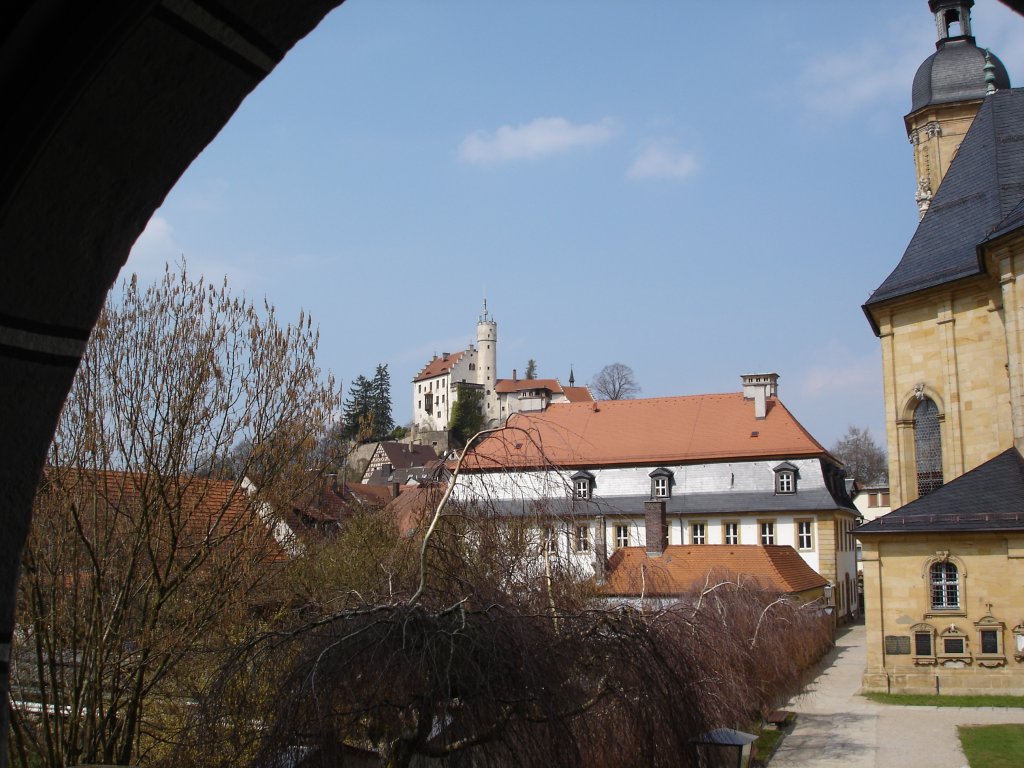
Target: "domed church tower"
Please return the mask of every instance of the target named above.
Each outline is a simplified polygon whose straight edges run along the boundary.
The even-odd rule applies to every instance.
[[[985,95],[995,90],[1004,90],[1011,86],[1004,64],[995,55],[978,47],[972,34],[970,12],[975,0],[929,0],[929,6],[935,17],[937,32],[936,51],[921,64],[913,80],[911,112],[905,117],[906,130],[914,151],[917,185],[916,197],[921,217],[928,208],[963,138],[971,124]]]

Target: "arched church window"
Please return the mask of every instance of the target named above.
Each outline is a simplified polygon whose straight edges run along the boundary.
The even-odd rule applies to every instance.
[[[938,409],[935,403],[929,397],[923,397],[914,412],[914,435],[918,496],[922,497],[941,486],[943,481],[941,434]]]

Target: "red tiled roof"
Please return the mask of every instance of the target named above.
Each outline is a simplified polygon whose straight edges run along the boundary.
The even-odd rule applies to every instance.
[[[184,546],[190,546],[189,536],[198,542],[210,536],[252,532],[253,521],[262,521],[266,532],[271,531],[259,510],[263,502],[253,497],[240,482],[196,476],[186,477],[157,477],[140,473],[52,468],[47,470],[40,492],[45,494],[47,487],[61,488],[61,492],[100,503],[113,509],[128,510],[146,499],[148,504],[173,507],[173,513],[169,516],[177,530],[174,535],[184,537]],[[262,556],[269,561],[285,560],[287,556],[282,546],[271,535],[257,536],[251,538],[254,545],[266,548]],[[160,536],[172,534],[157,527],[153,535],[159,544]]]
[[[740,392],[679,397],[552,404],[545,411],[513,414],[506,427],[481,441],[463,462],[466,469],[536,468],[554,465],[567,468],[698,462],[713,460],[811,456],[826,454],[826,450],[813,439],[778,399],[768,398],[766,418],[755,419],[753,400],[745,400]]]
[[[564,387],[563,392],[570,402],[594,402],[594,397],[586,385],[581,387]]]
[[[560,393],[564,390],[557,379],[498,379],[494,388],[496,392],[500,394],[527,390],[542,389],[546,389],[553,393]]]
[[[458,362],[465,353],[465,350],[460,352],[450,353],[445,352],[440,356],[434,357],[421,371],[413,380],[415,382],[439,376],[450,371],[453,366]]]
[[[442,486],[435,484],[425,484],[417,486],[401,486],[398,497],[389,502],[383,512],[393,515],[400,534],[407,536],[411,535],[421,527],[432,515],[443,492]]]
[[[618,548],[609,560],[607,582],[600,588],[603,594],[623,596],[673,596],[703,585],[710,577],[712,581],[741,578],[750,578],[762,581],[781,593],[794,594],[824,587],[828,581],[812,569],[792,547],[779,545],[764,546],[752,545],[676,545],[667,547],[662,556],[650,557],[643,547]]]

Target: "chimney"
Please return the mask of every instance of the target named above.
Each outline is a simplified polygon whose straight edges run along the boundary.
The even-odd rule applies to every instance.
[[[749,374],[741,376],[743,388],[743,396],[745,400],[754,400],[755,419],[765,419],[767,411],[767,398],[777,397],[779,375],[775,373],[765,373],[763,374]]]
[[[601,515],[596,518],[595,525],[595,540],[594,544],[595,564],[595,580],[598,585],[603,585],[607,579],[607,555],[606,522],[605,516]]]
[[[513,369],[512,374],[512,381],[515,382],[517,381],[517,369]]]
[[[392,482],[390,490],[391,490],[391,494],[392,498],[396,498],[399,496],[400,488],[400,483],[396,482]]]
[[[649,557],[657,557],[663,555],[668,542],[666,515],[666,502],[661,500],[644,501],[646,540],[646,552]]]

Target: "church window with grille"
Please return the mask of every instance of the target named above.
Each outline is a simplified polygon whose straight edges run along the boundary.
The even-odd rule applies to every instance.
[[[959,576],[957,566],[950,562],[937,562],[932,564],[930,568],[931,584],[931,609],[955,609],[960,607],[959,594]]]
[[[922,497],[941,486],[943,481],[941,434],[938,408],[930,398],[924,397],[914,411],[914,438],[918,496]]]

